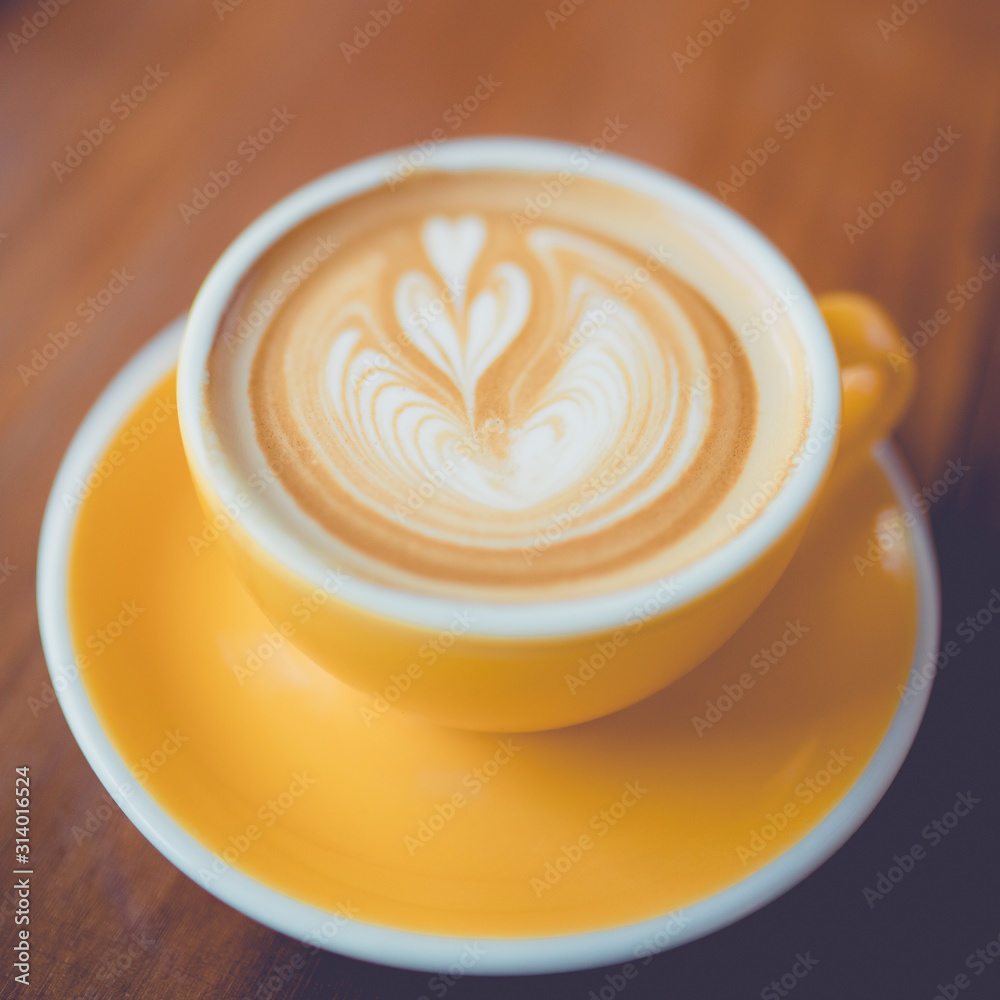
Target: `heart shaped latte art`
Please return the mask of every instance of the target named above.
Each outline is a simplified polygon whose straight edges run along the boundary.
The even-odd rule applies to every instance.
[[[436,370],[445,393],[429,390],[417,369],[367,346],[361,329],[347,328],[334,339],[326,369],[327,402],[346,441],[355,449],[353,466],[367,471],[368,495],[383,492],[385,484],[397,481],[396,502],[409,500],[410,490],[426,493],[432,483],[438,496],[436,506],[445,517],[435,518],[429,508],[421,519],[429,530],[444,533],[456,505],[475,518],[489,520],[491,512],[522,513],[513,540],[517,541],[539,521],[539,512],[614,461],[614,451],[629,455],[617,489],[580,499],[586,510],[607,503],[642,470],[635,425],[628,427],[631,408],[622,402],[657,397],[663,407],[667,395],[653,386],[671,384],[676,403],[676,367],[667,372],[654,342],[630,310],[593,328],[518,419],[477,418],[476,391],[481,377],[523,331],[531,308],[531,280],[519,265],[503,261],[493,266],[464,308],[464,283],[486,238],[483,220],[468,216],[452,224],[441,218],[432,218],[423,226],[422,241],[430,260],[438,267],[438,281],[420,271],[404,273],[397,281],[393,299],[401,340],[411,343]],[[597,311],[608,290],[582,277],[575,291],[574,312],[581,317]],[[661,448],[671,423],[666,414],[652,412],[643,427],[660,425],[660,434],[644,442],[645,450]],[[381,514],[417,518],[411,509],[382,506]],[[451,290],[452,308],[440,309],[443,288]]]
[[[537,225],[522,234],[501,214],[469,213],[403,220],[377,242],[359,241],[323,282],[315,278],[268,329],[253,362],[261,377],[253,415],[261,447],[281,465],[283,485],[299,506],[348,548],[422,576],[495,582],[557,579],[604,562],[630,560],[699,523],[717,500],[752,429],[755,388],[748,366],[733,365],[707,392],[684,391],[707,365],[708,348],[732,333],[696,292],[650,257],[568,226]]]

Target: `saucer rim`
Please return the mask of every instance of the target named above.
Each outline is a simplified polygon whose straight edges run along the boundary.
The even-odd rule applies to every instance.
[[[185,318],[181,316],[135,354],[105,388],[80,425],[60,465],[45,510],[39,546],[37,597],[42,644],[53,687],[73,736],[102,784],[145,838],[192,881],[244,915],[294,939],[359,960],[433,973],[457,963],[468,948],[478,947],[483,957],[465,973],[476,975],[520,975],[568,972],[634,961],[650,953],[644,946],[671,925],[682,924],[654,954],[706,936],[766,906],[819,868],[848,840],[876,807],[903,764],[919,728],[934,682],[918,670],[934,660],[940,637],[941,609],[937,562],[926,517],[912,501],[917,487],[894,445],[885,440],[871,452],[903,508],[916,518],[909,532],[913,543],[917,594],[916,635],[907,686],[913,685],[915,697],[900,701],[885,736],[857,781],[823,820],[783,854],[738,883],[682,909],[639,922],[579,933],[519,938],[471,938],[421,933],[356,921],[304,902],[233,868],[209,887],[198,878],[198,870],[210,868],[216,856],[180,826],[134,779],[99,722],[76,665],[68,619],[67,575],[71,543],[81,505],[69,511],[60,500],[83,479],[113,439],[123,420],[176,365]],[[333,933],[320,933],[335,916]]]

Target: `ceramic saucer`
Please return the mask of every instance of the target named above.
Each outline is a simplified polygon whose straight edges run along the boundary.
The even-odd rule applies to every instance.
[[[894,448],[885,442],[838,493],[826,493],[792,565],[755,616],[709,660],[663,692],[613,716],[559,731],[501,736],[440,729],[407,715],[404,689],[392,709],[340,684],[295,651],[293,622],[282,632],[264,618],[229,570],[190,483],[177,427],[173,375],[182,323],[178,321],[137,355],[105,391],[81,427],[60,469],[46,512],[39,559],[39,615],[49,670],[71,729],[98,776],[141,832],[180,869],[228,904],[284,934],[368,961],[438,972],[456,963],[476,974],[542,973],[632,961],[707,934],[765,905],[816,869],[862,824],[901,766],[924,712],[939,631],[937,575],[930,535],[912,500],[915,488]]]

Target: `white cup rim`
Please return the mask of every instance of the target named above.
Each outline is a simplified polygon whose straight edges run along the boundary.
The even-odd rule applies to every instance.
[[[530,602],[470,602],[400,590],[352,576],[341,582],[337,598],[390,619],[435,629],[447,628],[459,604],[476,616],[477,634],[504,638],[554,637],[614,629],[652,599],[659,615],[680,608],[734,578],[776,544],[806,510],[823,483],[833,459],[840,424],[841,400],[839,366],[831,338],[811,292],[786,258],[748,222],[708,194],[658,169],[606,151],[588,161],[582,147],[557,141],[514,137],[484,137],[443,142],[428,150],[415,146],[394,150],[347,165],[299,189],[264,213],[235,239],[209,273],[192,306],[181,349],[177,388],[181,432],[188,458],[216,499],[231,506],[247,488],[232,471],[210,460],[210,423],[203,401],[206,362],[224,311],[245,272],[271,244],[308,217],[339,201],[382,184],[404,158],[424,157],[419,169],[452,170],[503,169],[556,173],[565,169],[635,190],[682,209],[724,238],[774,288],[792,291],[787,313],[803,347],[811,383],[812,409],[804,441],[815,449],[752,522],[713,551],[670,576],[671,585],[664,596],[664,579],[597,595]],[[334,567],[254,503],[240,511],[239,525],[262,549],[313,587],[322,588]]]

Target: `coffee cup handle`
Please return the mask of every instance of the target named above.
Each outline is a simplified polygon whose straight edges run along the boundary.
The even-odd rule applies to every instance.
[[[832,337],[840,363],[842,390],[842,424],[835,471],[839,477],[867,455],[874,443],[888,436],[900,421],[912,398],[916,378],[915,366],[906,355],[903,340],[896,326],[883,308],[869,297],[857,293],[839,292],[818,297],[817,302]]]

